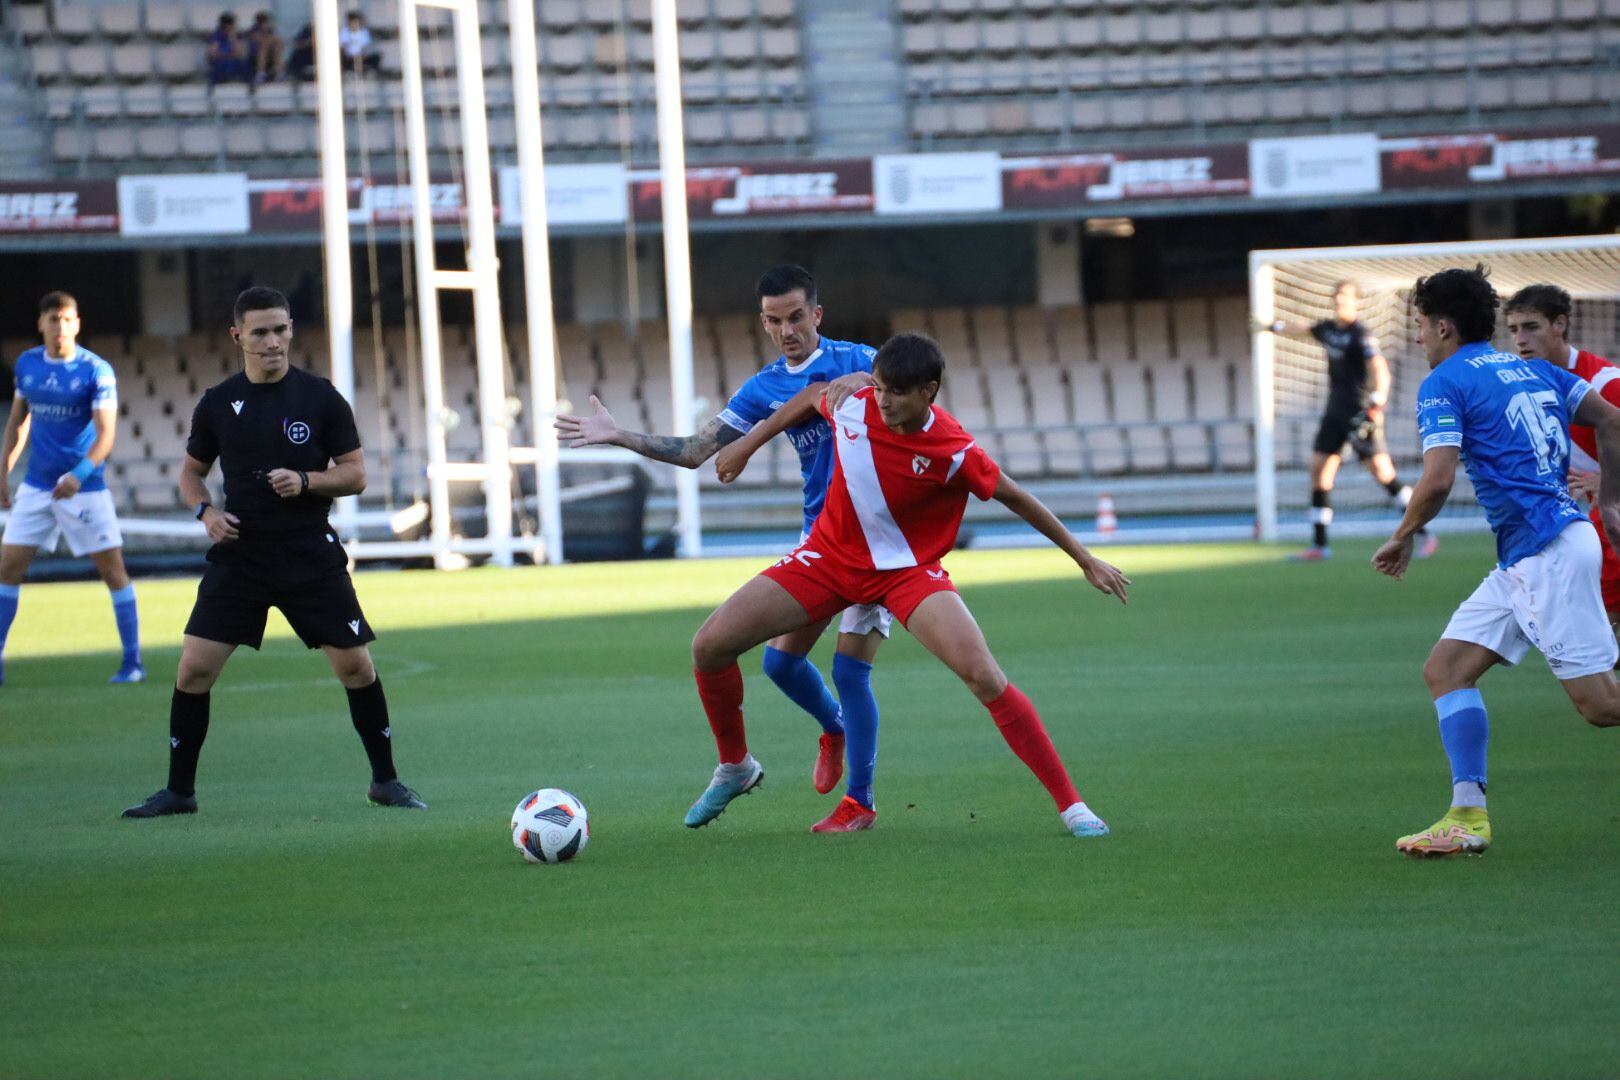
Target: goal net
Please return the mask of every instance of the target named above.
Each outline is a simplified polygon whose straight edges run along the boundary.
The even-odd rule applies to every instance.
[[[1401,481],[1412,484],[1421,466],[1415,415],[1416,392],[1429,367],[1416,342],[1410,292],[1417,278],[1448,267],[1484,264],[1502,301],[1522,286],[1542,282],[1560,285],[1575,299],[1568,339],[1571,345],[1620,360],[1620,235],[1581,237],[1289,250],[1253,251],[1250,256],[1251,306],[1259,326],[1281,319],[1308,324],[1333,317],[1333,294],[1339,281],[1353,281],[1361,292],[1360,319],[1378,341],[1391,369],[1392,383],[1386,414],[1386,438]],[[1316,341],[1260,332],[1253,335],[1257,525],[1262,540],[1304,536],[1310,495],[1309,468],[1312,444],[1328,391],[1326,354]],[[1334,534],[1375,535],[1387,531],[1398,516],[1392,500],[1347,447],[1334,488]],[[1485,528],[1485,521],[1463,476],[1439,521],[1442,528]],[[1495,344],[1514,352],[1499,310]]]

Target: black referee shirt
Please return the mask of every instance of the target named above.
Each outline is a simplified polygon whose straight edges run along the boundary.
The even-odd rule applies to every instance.
[[[309,472],[325,470],[331,460],[360,448],[361,444],[350,405],[327,379],[291,367],[277,382],[256,384],[240,372],[206,391],[194,411],[187,454],[205,464],[220,459],[225,491],[225,510],[239,517],[242,539],[308,534],[325,529],[332,499],[309,492],[286,500],[277,495],[264,476],[278,467]]]
[[[1343,326],[1334,320],[1324,320],[1311,327],[1311,333],[1323,346],[1327,356],[1330,387],[1328,409],[1352,413],[1359,411],[1366,406],[1367,385],[1370,359],[1379,353],[1379,343],[1359,320]]]

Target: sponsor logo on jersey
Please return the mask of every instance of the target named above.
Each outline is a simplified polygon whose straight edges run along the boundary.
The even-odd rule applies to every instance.
[[[808,567],[812,561],[822,558],[819,553],[806,549],[799,549],[782,558],[776,565],[780,566],[796,562],[802,566]]]
[[[914,455],[912,462],[912,469],[915,475],[922,475],[931,465],[931,459],[921,455]]]
[[[391,725],[382,729],[381,734],[385,739],[391,739]]]
[[[930,570],[926,571],[929,578],[936,580],[941,580],[945,578],[946,572],[942,569],[937,570]]]
[[[360,620],[350,620],[347,624],[353,633],[357,636],[359,635]]]
[[[311,429],[309,425],[301,420],[295,421],[284,421],[284,431],[287,437],[292,443],[300,445],[307,443],[311,435]]]
[[[858,438],[858,433],[852,431],[846,427],[840,425],[840,429],[843,434],[848,440],[853,441]]]
[[[231,405],[235,414],[239,416],[245,403],[243,400],[231,401]]]

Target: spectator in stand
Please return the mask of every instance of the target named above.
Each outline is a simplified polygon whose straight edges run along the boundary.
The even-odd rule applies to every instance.
[[[290,78],[297,81],[310,81],[314,79],[314,37],[312,24],[306,24],[299,32],[294,41],[287,63],[287,73]]]
[[[374,46],[371,33],[365,25],[363,13],[352,9],[347,15],[346,25],[340,32],[340,46],[346,64],[356,75],[362,75],[367,71],[378,71],[381,57]]]
[[[284,75],[285,43],[276,33],[272,13],[262,10],[256,13],[254,23],[247,36],[255,69],[255,81],[260,83],[278,80]]]
[[[210,85],[234,81],[251,81],[252,70],[247,41],[237,32],[235,15],[228,12],[220,16],[216,29],[207,40],[207,51]]]

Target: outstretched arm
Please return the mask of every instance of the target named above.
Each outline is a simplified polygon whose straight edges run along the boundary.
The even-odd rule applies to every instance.
[[[1092,586],[1105,594],[1118,597],[1122,604],[1127,603],[1127,586],[1132,582],[1119,569],[1099,559],[1083,546],[1039,499],[1002,472],[992,497],[1010,509],[1073,559]]]
[[[1453,486],[1461,450],[1455,446],[1435,446],[1424,453],[1422,473],[1413,488],[1412,496],[1401,521],[1390,539],[1381,546],[1372,558],[1373,566],[1380,572],[1397,579],[1402,578],[1412,556],[1414,535],[1432,520],[1443,508]]]
[[[796,424],[803,423],[818,412],[820,400],[827,388],[827,383],[811,383],[764,420],[754,425],[750,431],[725,448],[716,462],[716,474],[722,483],[730,483],[742,473],[752,455],[772,438]]]
[[[611,414],[594,394],[589,399],[594,411],[590,416],[560,415],[553,421],[560,440],[572,448],[600,445],[620,446],[649,459],[695,469],[715,454],[720,448],[741,437],[741,433],[717,417],[711,418],[696,435],[682,437],[654,435],[626,430],[618,426]]]

